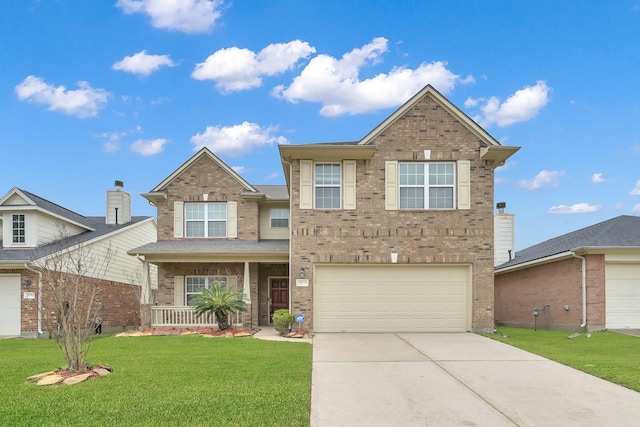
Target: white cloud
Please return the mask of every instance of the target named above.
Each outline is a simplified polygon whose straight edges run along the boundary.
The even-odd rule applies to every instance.
[[[605,178],[602,173],[594,173],[591,179],[593,183],[602,183],[615,181],[615,179],[613,178]]]
[[[233,47],[219,50],[212,54],[203,62],[197,64],[192,74],[193,78],[199,80],[212,80],[216,82],[216,87],[225,92],[239,91],[261,86],[262,82],[262,76],[272,76],[292,69],[299,60],[307,57],[315,52],[315,48],[311,47],[308,43],[297,39],[287,43],[279,43],[269,45],[257,53],[245,48]]]
[[[122,60],[117,62],[112,65],[112,69],[131,73],[146,76],[159,69],[160,67],[165,66],[173,67],[176,64],[170,59],[169,55],[149,55],[146,50],[143,50],[131,56],[125,56]]]
[[[315,56],[288,87],[281,85],[273,89],[273,95],[292,103],[302,101],[322,103],[320,114],[327,116],[335,116],[345,114],[360,114],[400,105],[429,83],[443,93],[448,93],[457,83],[462,82],[459,76],[447,69],[445,62],[424,63],[415,69],[403,67],[394,67],[387,73],[380,73],[371,78],[360,80],[360,70],[366,66],[379,63],[383,54],[388,51],[388,40],[379,36],[370,43],[346,53],[339,59],[323,54]],[[463,81],[472,81],[473,77],[468,77]]]
[[[249,152],[260,146],[286,143],[286,138],[274,135],[278,127],[272,127],[262,128],[257,124],[244,121],[242,124],[225,127],[208,126],[204,132],[194,135],[190,140],[196,151],[206,146],[206,147],[216,154],[223,154],[231,156],[239,156]]]
[[[68,90],[63,86],[55,86],[48,84],[40,78],[32,75],[30,75],[15,87],[16,94],[20,100],[33,102],[39,104],[48,105],[48,109],[83,118],[86,117],[96,117],[99,110],[106,104],[110,93],[102,89],[95,89],[90,86],[88,82],[80,81],[77,84],[80,89],[74,90]]]
[[[640,180],[638,180],[635,185],[633,189],[631,190],[630,194],[633,195],[640,196]]]
[[[474,116],[474,119],[482,126],[488,126],[495,124],[500,127],[504,127],[519,122],[527,121],[535,117],[538,113],[549,101],[549,97],[551,90],[544,81],[538,81],[535,86],[529,86],[522,89],[518,90],[503,103],[496,97],[492,97],[488,99],[472,99],[470,98],[465,101],[465,108],[478,106],[482,102],[485,104],[480,107],[481,114]]]
[[[640,213],[640,203],[633,206],[634,207],[630,210],[633,212],[637,212]]]
[[[564,175],[564,171],[555,171],[541,170],[534,178],[527,180],[519,180],[519,186],[528,190],[533,191],[537,190],[545,186],[557,187],[559,184],[560,177]]]
[[[116,5],[126,14],[142,13],[151,17],[151,23],[153,27],[179,31],[187,33],[196,33],[209,32],[214,26],[217,20],[220,18],[223,2],[216,0],[117,0]]]
[[[246,171],[246,167],[244,166],[231,166],[231,169],[235,171],[236,173],[241,174],[245,172]]]
[[[553,214],[578,214],[595,212],[600,211],[601,205],[590,205],[587,203],[579,203],[568,206],[569,205],[562,205],[552,206],[546,213]]]
[[[264,179],[267,180],[272,180],[278,177],[279,175],[279,173],[278,172],[274,172],[272,173],[267,175]]]
[[[133,151],[143,155],[144,156],[151,156],[160,153],[163,149],[164,145],[169,141],[167,139],[159,138],[158,139],[148,140],[139,139],[132,144],[130,148]]]

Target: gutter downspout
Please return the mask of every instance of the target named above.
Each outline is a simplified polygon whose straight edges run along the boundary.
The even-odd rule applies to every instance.
[[[44,333],[42,329],[42,313],[43,305],[42,300],[43,288],[42,273],[39,271],[29,267],[28,263],[25,263],[25,267],[27,270],[37,274],[39,278],[38,281],[38,301],[37,324],[37,332],[39,336],[43,335]]]
[[[577,255],[574,250],[570,250],[571,255],[576,258],[582,259],[582,311],[583,321],[579,328],[584,328],[587,324],[587,306],[586,283],[586,261],[585,257]]]
[[[292,290],[292,272],[291,268],[292,264],[292,245],[291,232],[292,222],[293,202],[291,192],[292,185],[290,181],[287,186],[287,190],[289,194],[289,237],[289,260],[288,264],[289,286],[289,296],[290,294],[288,310],[292,313],[292,302],[293,298],[291,298]],[[289,166],[289,176],[291,177],[292,172],[293,168],[292,163],[287,161],[283,159],[282,162]]]

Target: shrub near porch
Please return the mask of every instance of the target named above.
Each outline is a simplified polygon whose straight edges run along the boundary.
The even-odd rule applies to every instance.
[[[105,337],[94,340],[88,362],[94,360],[110,364],[115,370],[110,376],[72,386],[39,387],[23,383],[28,376],[53,369],[65,363],[53,340],[0,339],[0,353],[4,356],[0,371],[0,425],[164,425],[305,426],[309,425],[311,373],[311,344],[263,341],[250,338],[226,339],[204,339],[197,335],[129,338]]]

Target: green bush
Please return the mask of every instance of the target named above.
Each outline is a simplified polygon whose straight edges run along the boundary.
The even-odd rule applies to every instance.
[[[275,311],[272,317],[273,319],[274,326],[277,331],[282,334],[289,332],[289,325],[295,321],[295,316],[289,313],[288,309],[280,309]]]

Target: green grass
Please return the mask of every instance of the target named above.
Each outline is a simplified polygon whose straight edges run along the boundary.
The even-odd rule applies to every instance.
[[[501,332],[510,338],[502,338],[498,334],[488,335],[492,338],[558,362],[631,389],[640,392],[640,337],[630,336],[606,331],[592,333],[590,339],[585,333],[572,339],[567,339],[573,332],[523,329],[515,328],[498,328]]]
[[[0,339],[0,425],[53,425],[112,426],[123,425],[308,426],[310,411],[311,363],[311,345],[304,343],[273,342],[247,338],[226,339],[222,338],[209,339],[190,335],[184,336],[128,337],[102,337],[93,342],[88,359],[88,364],[109,364],[115,369],[112,375],[71,386],[60,385],[44,387],[24,383],[27,376],[51,370],[64,365],[63,355],[52,340]]]

